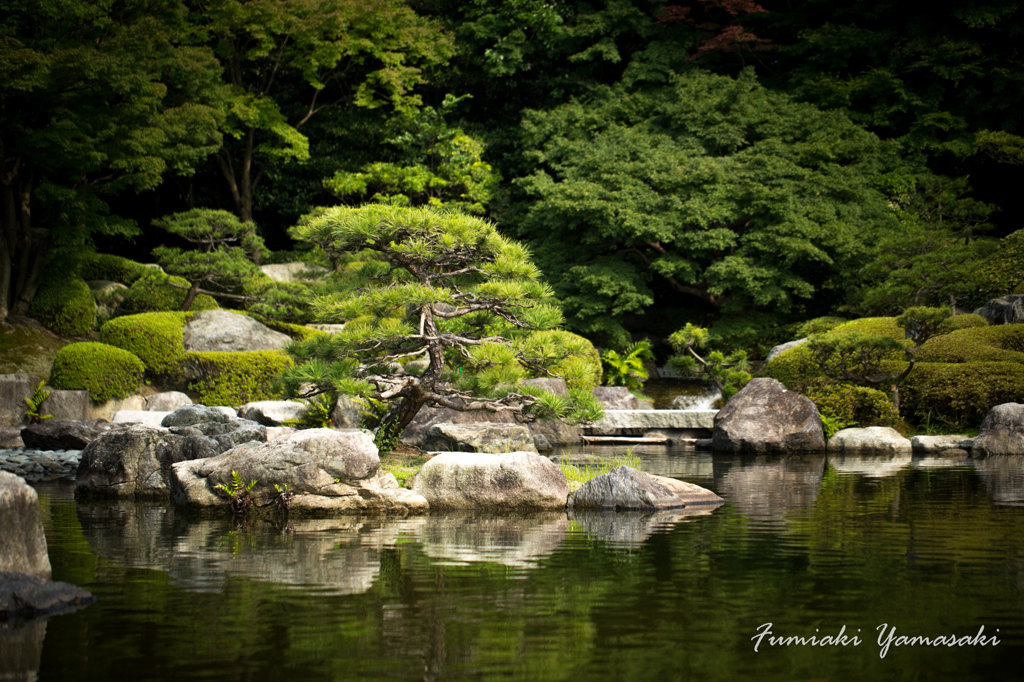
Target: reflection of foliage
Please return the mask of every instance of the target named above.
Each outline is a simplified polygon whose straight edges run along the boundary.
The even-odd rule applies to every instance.
[[[614,350],[607,350],[601,357],[604,368],[604,380],[606,385],[613,386],[625,386],[631,389],[640,389],[648,376],[648,372],[644,365],[643,360],[653,360],[654,356],[651,347],[650,341],[645,338],[628,346],[621,355]]]
[[[710,340],[710,335],[706,329],[687,323],[685,327],[672,334],[668,340],[678,354],[670,358],[670,363],[684,374],[701,378],[714,384],[720,392],[725,403],[751,380],[751,376],[747,371],[748,367],[746,351],[740,350],[727,355],[720,351],[712,350],[701,356],[696,349],[708,347]]]

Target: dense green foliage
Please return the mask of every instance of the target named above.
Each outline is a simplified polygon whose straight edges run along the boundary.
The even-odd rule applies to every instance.
[[[294,363],[284,352],[267,350],[243,352],[188,352],[184,358],[185,372],[190,378],[188,388],[197,394],[197,402],[206,405],[238,406],[248,402],[273,399],[280,397],[273,387],[281,374]]]
[[[148,375],[152,376],[169,375],[177,372],[186,354],[183,343],[183,331],[187,321],[185,312],[153,312],[119,317],[109,320],[101,327],[99,337],[100,342],[129,351],[138,357],[144,364]]]
[[[69,344],[57,352],[51,369],[50,382],[56,389],[88,390],[92,402],[102,403],[114,398],[124,398],[134,393],[143,379],[145,367],[140,359],[130,352],[103,343],[84,342]]]
[[[79,262],[78,271],[83,280],[103,280],[117,282],[128,287],[148,272],[146,267],[136,262],[120,256],[93,252],[86,252]]]
[[[86,282],[74,273],[55,269],[42,281],[29,311],[31,315],[52,331],[63,336],[81,336],[92,332],[96,325],[96,304]]]
[[[830,418],[844,427],[849,426],[867,427],[876,425],[885,426],[894,426],[900,422],[900,416],[886,393],[872,388],[822,380],[813,384],[802,393],[814,402],[822,416]]]
[[[604,369],[603,377],[605,385],[614,386],[625,386],[631,389],[641,389],[644,381],[648,380],[648,372],[644,364],[644,360],[653,360],[654,356],[649,339],[643,339],[628,346],[620,353],[611,348],[602,354],[601,358]]]
[[[130,286],[119,306],[121,312],[134,313],[172,311],[181,310],[191,286],[189,282],[183,278],[166,274],[154,269],[150,270]],[[220,308],[215,299],[206,294],[198,294],[191,306],[191,312]]]
[[[746,352],[741,350],[726,354],[719,350],[710,349],[711,337],[707,329],[687,323],[685,327],[673,333],[668,339],[675,353],[670,359],[670,364],[684,376],[696,377],[716,385],[725,403],[751,380]],[[697,352],[700,349],[704,355]]]

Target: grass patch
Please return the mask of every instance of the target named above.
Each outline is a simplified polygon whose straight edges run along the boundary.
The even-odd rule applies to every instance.
[[[431,457],[425,456],[408,456],[391,453],[381,459],[381,468],[384,472],[394,475],[400,486],[404,488],[409,488],[414,477],[423,465]]]
[[[621,466],[628,466],[636,469],[640,468],[641,458],[633,453],[633,449],[629,448],[622,456],[602,460],[586,465],[580,465],[565,463],[559,465],[571,485],[576,483],[581,485],[598,476],[606,474]]]

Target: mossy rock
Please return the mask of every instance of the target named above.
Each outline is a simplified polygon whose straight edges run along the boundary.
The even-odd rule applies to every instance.
[[[5,323],[0,326],[0,374],[8,374],[23,373],[47,379],[55,356],[58,350],[68,344],[68,342],[39,327]]]
[[[189,282],[183,278],[167,275],[155,269],[147,268],[148,272],[133,283],[126,293],[119,308],[121,313],[132,313],[174,311],[179,311],[186,297]],[[196,297],[188,312],[217,309],[219,305],[210,295],[201,294]]]
[[[50,383],[55,389],[88,390],[92,402],[102,403],[115,398],[123,398],[133,394],[141,383],[145,368],[141,360],[131,352],[102,343],[92,342],[71,343],[57,352],[51,370]]]
[[[147,374],[151,376],[164,376],[178,373],[186,354],[183,342],[183,331],[190,313],[178,312],[152,312],[114,318],[103,325],[100,330],[99,341],[131,352],[141,359],[145,366]]]
[[[85,280],[107,280],[130,286],[145,274],[150,273],[151,269],[137,262],[116,255],[91,252],[84,255],[79,264],[79,275]]]
[[[191,379],[188,388],[199,396],[196,401],[209,406],[220,405],[235,406],[250,402],[274,399],[280,396],[273,389],[283,371],[293,365],[291,358],[281,351],[275,350],[242,352],[188,352],[185,357],[186,373]]]
[[[73,273],[58,273],[43,279],[30,307],[29,314],[50,330],[64,337],[83,336],[95,330],[96,324],[97,306],[86,282]]]

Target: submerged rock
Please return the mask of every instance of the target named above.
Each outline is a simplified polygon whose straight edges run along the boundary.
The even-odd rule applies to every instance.
[[[450,452],[435,456],[424,465],[414,479],[413,490],[427,499],[432,509],[464,509],[479,508],[509,510],[535,510],[564,508],[569,491],[567,479],[561,469],[550,460],[533,452],[516,452],[501,454]]]
[[[761,454],[825,450],[826,442],[817,408],[809,399],[789,390],[779,381],[769,378],[757,378],[752,380],[715,415],[712,448],[717,451],[754,453]]]
[[[650,511],[700,505],[720,505],[725,501],[714,493],[697,485],[646,473],[627,466],[622,466],[610,472],[593,478],[568,497],[569,509],[622,510],[635,510]]]
[[[0,572],[0,619],[21,618],[27,619],[71,611],[96,601],[95,597],[85,590],[69,583],[52,581],[36,576],[12,572]]]

